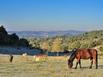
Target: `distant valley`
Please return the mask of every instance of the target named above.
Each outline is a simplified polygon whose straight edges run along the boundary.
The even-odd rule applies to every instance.
[[[68,36],[76,35],[84,33],[84,31],[79,31],[73,30],[70,30],[66,31],[8,31],[8,33],[13,34],[11,33],[16,33],[18,36],[22,38],[23,36],[23,38],[34,37],[48,37],[61,36],[65,35]]]

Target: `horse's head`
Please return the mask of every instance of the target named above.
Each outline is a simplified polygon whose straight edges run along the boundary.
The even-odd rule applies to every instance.
[[[72,52],[69,59],[68,60],[68,68],[72,68],[74,59],[75,59],[77,50],[75,47],[72,51]]]
[[[72,68],[73,64],[74,63],[70,60],[68,60],[68,68]]]

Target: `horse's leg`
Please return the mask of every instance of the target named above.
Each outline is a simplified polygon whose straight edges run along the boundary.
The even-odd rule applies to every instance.
[[[75,69],[77,69],[78,64],[78,60],[76,63]]]
[[[91,64],[89,68],[91,69],[93,64],[93,59],[89,59],[91,60]]]
[[[79,62],[80,65],[80,59],[77,59],[76,65],[75,68],[76,70]]]
[[[81,69],[81,60],[79,60],[79,65]]]
[[[98,61],[95,61],[96,69],[98,69]]]
[[[96,69],[98,69],[98,54],[96,54],[96,57],[95,61],[96,65]]]
[[[98,68],[98,58],[95,58],[93,63],[95,64],[97,70]]]
[[[79,64],[81,69],[81,66],[80,55],[77,59],[76,57],[77,60],[75,68],[76,70],[79,62]]]

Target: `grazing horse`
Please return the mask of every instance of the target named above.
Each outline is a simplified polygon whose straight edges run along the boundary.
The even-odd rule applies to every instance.
[[[72,52],[72,53],[69,59],[68,60],[68,67],[71,68],[72,68],[74,59],[76,58],[77,60],[75,68],[76,69],[79,62],[80,67],[81,69],[81,59],[90,59],[91,60],[91,64],[89,68],[91,69],[94,62],[96,65],[96,70],[98,67],[98,54],[96,49],[74,49]]]

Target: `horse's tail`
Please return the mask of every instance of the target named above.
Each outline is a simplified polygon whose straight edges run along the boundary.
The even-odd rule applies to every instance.
[[[96,70],[98,67],[98,51],[96,49]]]

